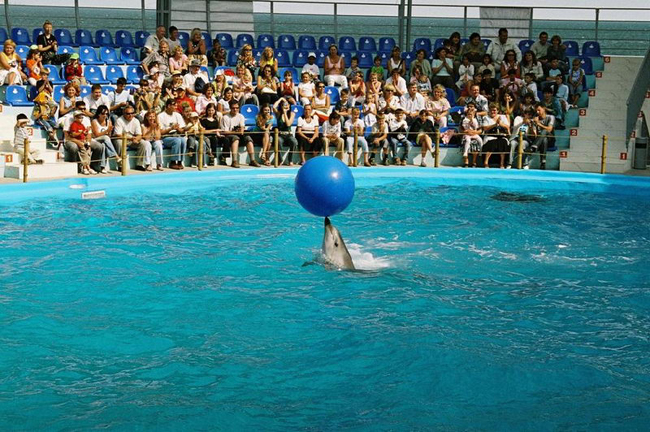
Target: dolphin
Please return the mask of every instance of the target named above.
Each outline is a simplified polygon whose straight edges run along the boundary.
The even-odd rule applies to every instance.
[[[322,253],[325,260],[330,264],[340,269],[347,270],[354,270],[355,268],[351,256],[338,229],[334,227],[328,217],[326,217],[324,223],[324,234],[322,246]]]

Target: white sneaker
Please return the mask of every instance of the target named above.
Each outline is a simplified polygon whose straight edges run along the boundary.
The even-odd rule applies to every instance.
[[[112,171],[109,170],[105,167],[104,166],[100,172],[102,174],[108,174]]]
[[[94,175],[98,174],[97,173],[94,169],[90,168],[88,170],[89,174]]]
[[[529,166],[528,165],[524,165],[526,166],[523,166],[524,171],[525,170],[529,170]]]

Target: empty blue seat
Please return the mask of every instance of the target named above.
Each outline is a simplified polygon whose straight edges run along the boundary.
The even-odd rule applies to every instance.
[[[519,42],[518,46],[522,54],[530,50],[532,45],[534,44],[534,41],[529,39],[524,39]]]
[[[345,67],[350,67],[351,63],[351,59],[354,55],[354,53],[349,51],[340,51],[339,54],[342,59],[343,57]]]
[[[32,40],[34,44],[37,44],[37,40],[40,35],[44,33],[44,30],[41,28],[35,28],[32,33]],[[65,45],[73,45],[69,43]],[[61,45],[61,43],[58,44]],[[56,32],[55,35],[56,37]]]
[[[435,51],[444,46],[445,38],[437,38],[434,43],[433,46],[433,51]]]
[[[253,36],[249,34],[242,33],[237,36],[236,41],[236,48],[240,48],[245,45],[247,44],[254,48],[254,43]]]
[[[286,67],[279,69],[278,75],[281,82],[282,80],[283,82],[284,78],[285,72],[289,71],[291,72],[294,83],[299,83],[299,79],[298,72],[295,67]]]
[[[575,41],[565,41],[564,44],[567,48],[566,49],[565,55],[569,57],[575,57],[579,56],[579,46],[577,42]]]
[[[213,43],[212,39],[209,33],[205,32],[202,32],[201,35],[202,35],[202,39],[204,42],[206,46],[206,50],[209,51],[212,49]]]
[[[91,86],[89,85],[84,85],[80,87],[80,95],[83,99],[91,94]]]
[[[595,41],[587,41],[583,44],[582,49],[582,56],[585,57],[599,57],[601,56],[600,47],[599,43]]]
[[[296,50],[293,54],[292,65],[297,68],[302,68],[307,62],[308,56],[308,52],[305,50]]]
[[[273,36],[269,34],[261,34],[258,36],[257,43],[257,47],[258,49],[262,49],[268,47],[275,48],[275,44]]]
[[[95,49],[92,47],[86,46],[82,46],[79,50],[80,63],[91,65],[97,65],[104,63],[98,59]]]
[[[264,50],[260,49],[254,49],[253,52],[253,56],[255,60],[255,61],[259,63],[260,57],[261,59],[262,51]]]
[[[132,36],[130,32],[126,30],[118,30],[115,35],[115,41],[118,47],[134,47],[135,45]]]
[[[66,82],[65,80],[61,78],[60,72],[58,68],[54,65],[43,65],[50,70],[49,78],[53,85],[65,84]]]
[[[222,48],[229,49],[234,48],[233,40],[231,35],[228,33],[217,33],[215,38],[218,39],[222,47]]]
[[[72,45],[74,44],[73,39],[71,33],[68,29],[60,28],[56,28],[53,33],[59,45]]]
[[[378,46],[379,51],[383,52],[387,52],[391,51],[396,44],[396,42],[394,38],[390,37],[383,37],[379,39],[379,48]]]
[[[331,45],[335,45],[336,43],[335,39],[331,36],[323,36],[319,38],[319,40],[318,49],[327,51]]]
[[[102,94],[107,95],[107,96],[111,93],[115,91],[115,87],[108,85],[103,85],[101,91],[102,89]]]
[[[18,27],[14,27],[11,32],[11,39],[18,45],[31,45],[31,42],[29,34],[26,28]]]
[[[94,46],[94,42],[93,41],[91,32],[87,30],[81,29],[80,29],[75,32],[75,41],[77,46]]]
[[[236,49],[230,49],[228,52],[227,58],[227,62],[229,66],[236,66],[238,58],[238,50]]]
[[[259,112],[259,108],[257,105],[249,104],[245,104],[241,106],[240,112],[245,119],[245,125],[250,126],[255,125],[256,116]]]
[[[368,37],[361,37],[359,40],[358,46],[358,50],[360,51],[373,52],[377,51],[376,43],[375,42],[374,38]]]
[[[90,66],[85,66],[84,71],[84,75],[87,81],[92,84],[107,84],[110,82],[105,79],[101,69],[97,66],[93,65],[88,65]]]
[[[381,59],[381,65],[386,69],[388,64],[388,60],[391,56],[391,52],[383,51],[381,52],[379,52],[378,55]],[[374,64],[374,58],[373,60],[373,66]]]
[[[339,50],[352,51],[356,51],[356,43],[354,38],[350,36],[344,36],[339,39],[339,47],[338,45]]]
[[[120,57],[122,62],[131,65],[135,65],[140,64],[138,49],[132,48],[127,47],[120,50]]]
[[[416,53],[414,52],[405,52],[401,55],[404,60],[405,66],[407,69],[409,68],[411,63],[416,57]]]
[[[64,96],[64,85],[55,85],[53,89],[53,98],[58,104],[62,96]]]
[[[450,104],[451,107],[454,107],[458,104],[456,103],[457,99],[455,91],[452,89],[447,87],[446,90],[446,98]]]
[[[314,37],[309,35],[304,35],[299,37],[298,42],[298,49],[303,50],[316,50],[316,41]]]
[[[144,47],[146,40],[149,36],[149,32],[143,31],[136,31],[134,37],[135,48],[136,47],[140,48]]]
[[[295,50],[296,49],[296,45],[295,38],[291,35],[281,35],[278,37],[278,41],[277,45],[279,49],[291,50]]]
[[[33,102],[29,101],[27,93],[25,87],[14,85],[9,85],[6,89],[5,102],[12,106],[33,106]]]
[[[320,68],[324,67],[324,62],[326,57],[329,53],[329,51],[327,50],[320,50],[315,53],[316,55],[316,63]]]
[[[362,68],[371,68],[373,65],[373,54],[370,52],[358,52],[357,55],[359,62],[359,67]]]
[[[108,30],[102,29],[95,31],[95,42],[97,46],[114,46],[113,39],[111,34]]]
[[[144,77],[144,73],[142,67],[140,66],[132,65],[127,67],[127,71],[126,76],[127,82],[137,84]]]
[[[101,47],[99,51],[100,60],[104,63],[109,65],[120,64],[124,64],[118,56],[115,48],[111,47]]]
[[[298,119],[304,114],[304,110],[303,106],[299,105],[292,105],[291,107],[291,111],[295,114],[294,121],[291,125],[296,126],[298,122]]]
[[[179,32],[178,35],[178,39],[181,45],[184,49],[187,49],[189,40],[190,38],[190,34],[187,32]]]
[[[21,59],[25,60],[30,49],[29,46],[23,45],[18,45],[15,47],[15,51],[21,58]]]
[[[288,51],[287,51],[283,49],[279,49],[275,51],[275,56],[278,62],[278,67],[290,67],[292,64]]]
[[[579,57],[581,64],[582,69],[584,70],[585,74],[590,75],[594,74],[593,65],[591,58],[582,56],[584,57]]]
[[[8,39],[8,35],[6,29],[4,28],[0,28],[0,43],[2,43],[2,44]]]
[[[413,44],[413,50],[416,51],[420,49],[424,49],[427,53],[431,52],[431,43],[430,39],[426,38],[416,38]]]
[[[116,85],[118,77],[119,78],[125,78],[124,73],[122,69],[122,67],[113,65],[111,65],[106,67],[106,79],[110,82]]]
[[[484,38],[480,40],[484,45],[485,49],[487,50],[487,49],[491,43],[491,40],[489,39]]]
[[[336,87],[332,86],[326,86],[324,89],[324,93],[328,94],[330,99],[330,104],[334,104],[338,102],[340,100],[340,96],[339,91]]]
[[[57,54],[71,54],[75,52],[74,48],[70,46],[59,46],[57,50]]]

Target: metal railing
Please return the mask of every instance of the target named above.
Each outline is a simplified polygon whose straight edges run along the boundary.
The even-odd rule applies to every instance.
[[[627,100],[626,125],[626,138],[629,139],[634,128],[640,111],[643,105],[647,93],[650,89],[650,48],[648,48],[644,59],[640,67],[633,85]]]

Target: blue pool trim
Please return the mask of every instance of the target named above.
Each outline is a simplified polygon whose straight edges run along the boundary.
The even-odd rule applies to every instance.
[[[585,192],[597,192],[650,197],[650,178],[619,175],[605,175],[586,173],[528,170],[474,169],[450,168],[368,168],[352,169],[358,187],[372,186],[410,179],[425,182],[432,185],[448,185],[453,186],[476,185],[523,191],[542,191],[547,190]],[[80,199],[82,192],[105,190],[107,197],[127,195],[138,192],[178,194],[191,189],[213,188],[227,182],[236,182],[245,181],[258,183],[293,180],[298,168],[279,168],[277,169],[257,169],[193,171],[119,177],[82,177],[43,182],[9,184],[0,186],[0,206],[35,199],[58,198]]]

